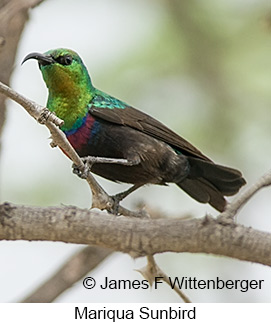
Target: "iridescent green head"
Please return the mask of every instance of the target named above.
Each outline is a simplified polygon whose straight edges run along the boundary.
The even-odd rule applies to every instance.
[[[59,48],[61,49],[49,50],[43,54],[37,53],[32,53],[26,56],[22,63],[29,59],[34,59],[38,60],[40,70],[49,92],[47,106],[50,110],[55,112],[57,116],[64,120],[63,130],[69,130],[78,126],[81,119],[87,114],[87,105],[92,98],[94,89],[86,67],[77,53],[69,49]]]

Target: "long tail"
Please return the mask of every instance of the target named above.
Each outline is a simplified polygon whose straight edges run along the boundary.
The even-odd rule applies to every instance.
[[[246,182],[242,176],[241,172],[235,169],[215,164],[211,162],[192,157],[188,157],[189,163],[191,168],[189,176],[180,183],[176,184],[193,198],[199,202],[204,203],[208,203],[216,209],[221,212],[225,209],[226,201],[224,196],[230,196],[236,194],[239,190]]]

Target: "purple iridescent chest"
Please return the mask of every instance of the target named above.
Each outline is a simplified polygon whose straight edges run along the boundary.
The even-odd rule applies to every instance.
[[[68,140],[73,147],[77,152],[79,155],[83,148],[87,145],[90,140],[92,136],[92,134],[95,130],[95,121],[96,121],[89,113],[84,117],[82,125],[79,128],[70,130],[68,131],[64,131],[65,134]]]

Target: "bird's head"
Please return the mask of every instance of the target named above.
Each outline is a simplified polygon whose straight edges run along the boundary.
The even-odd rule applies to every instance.
[[[77,53],[68,49],[61,48],[59,49],[49,50],[43,54],[34,52],[27,55],[23,60],[22,64],[28,60],[33,59],[37,60],[44,80],[49,91],[49,95],[47,105],[48,108],[65,121],[66,128],[72,127],[76,121],[78,117],[82,117],[86,114],[87,106],[92,97],[94,89],[86,67]]]
[[[68,49],[61,48],[59,49],[49,50],[43,54],[34,52],[27,55],[23,60],[22,64],[26,61],[30,59],[35,59],[37,60],[45,82],[50,92],[51,91],[57,91],[62,92],[67,90],[71,91],[75,85],[91,85],[91,81],[87,70],[84,64],[81,59],[77,53],[73,51]]]

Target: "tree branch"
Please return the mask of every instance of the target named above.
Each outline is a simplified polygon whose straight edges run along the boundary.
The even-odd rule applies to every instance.
[[[156,277],[160,277],[160,279],[164,281],[170,286],[171,286],[171,284],[169,278],[159,267],[156,263],[154,259],[153,255],[149,255],[148,257],[147,255],[147,265],[144,267],[138,270],[137,271],[142,274],[145,279],[147,279],[151,287]],[[186,296],[182,290],[177,287],[177,285],[174,285],[173,289],[181,298],[185,303],[191,303],[190,299]]]
[[[0,60],[1,64],[0,75],[0,81],[9,84],[10,76],[12,72],[18,43],[25,24],[28,18],[28,12],[29,8],[32,8],[42,2],[42,0],[0,0]],[[2,95],[0,95],[0,138],[1,134],[5,120],[6,109],[5,108],[5,97]]]
[[[267,186],[271,186],[271,171],[269,171],[261,177],[249,188],[245,190],[234,199],[232,203],[228,204],[225,211],[221,213],[220,218],[224,217],[226,218],[233,219],[234,217],[238,212],[245,204],[248,200],[252,198],[259,190]]]
[[[58,271],[43,284],[39,287],[30,295],[25,298],[22,302],[25,303],[48,303],[53,301],[61,294],[69,288],[75,283],[82,278],[89,272],[99,265],[104,259],[113,252],[108,249],[92,246],[88,246],[71,257]]]
[[[200,219],[183,220],[177,219],[141,219],[125,217],[117,217],[91,210],[84,210],[73,207],[55,207],[45,208],[21,206],[5,203],[0,206],[0,240],[33,240],[60,241],[72,243],[96,245],[127,253],[134,257],[150,255],[169,251],[174,252],[209,253],[226,256],[271,266],[271,234],[233,223],[226,223],[208,216]]]

